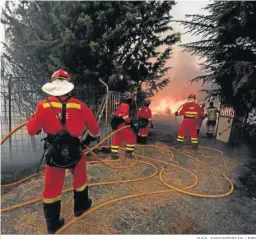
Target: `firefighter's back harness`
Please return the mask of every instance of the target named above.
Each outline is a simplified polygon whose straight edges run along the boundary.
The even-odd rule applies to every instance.
[[[45,154],[46,164],[50,166],[64,168],[73,168],[77,165],[80,160],[82,156],[82,146],[80,142],[79,138],[71,136],[71,135],[66,129],[66,105],[68,101],[71,97],[70,96],[63,100],[59,97],[57,97],[62,104],[62,113],[60,118],[59,114],[55,110],[48,98],[46,99],[50,105],[60,122],[62,126],[62,130],[55,135],[48,134],[46,138],[44,138],[45,142],[45,147],[46,152]]]

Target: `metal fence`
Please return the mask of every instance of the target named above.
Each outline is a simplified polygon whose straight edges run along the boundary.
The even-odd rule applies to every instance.
[[[118,106],[120,103],[120,92],[110,91],[107,92],[104,103],[102,108],[100,108],[101,110],[99,117],[99,121],[101,128],[101,138],[105,138],[112,130],[110,126],[110,121],[112,117],[112,115],[116,110]],[[109,145],[111,142],[111,138],[110,138],[104,143]]]
[[[0,117],[1,125],[1,139],[5,136],[13,129],[25,121],[34,111],[37,103],[41,100],[46,97],[45,95],[40,92],[19,90],[10,84],[6,84],[1,86],[0,105],[0,109],[1,113]],[[115,110],[120,101],[120,93],[116,92],[108,91],[108,87],[104,83],[99,81],[93,85],[89,86],[75,88],[72,92],[72,95],[87,104],[97,118],[100,126],[100,130],[101,138],[106,137],[111,131],[109,122],[111,118],[111,115]],[[11,167],[15,161],[15,165],[20,164],[24,165],[28,163],[33,163],[38,162],[43,152],[43,144],[42,139],[46,136],[42,134],[33,137],[28,135],[26,127],[24,127],[18,131],[1,146],[1,160],[2,168]],[[106,143],[110,143],[111,138]]]

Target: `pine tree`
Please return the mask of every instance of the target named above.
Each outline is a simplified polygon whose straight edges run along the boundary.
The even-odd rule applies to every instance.
[[[170,24],[171,16],[170,14],[174,1],[118,2],[96,2],[75,1],[71,2],[45,1],[20,1],[16,3],[6,2],[1,21],[6,26],[6,41],[4,45],[5,52],[4,57],[11,66],[13,74],[21,77],[20,82],[16,82],[17,87],[33,87],[38,89],[50,76],[52,72],[61,67],[71,72],[73,78],[78,86],[93,85],[100,78],[109,84],[112,89],[116,89],[122,74],[124,78],[124,86],[132,80],[136,82],[146,82],[151,93],[163,88],[169,80],[163,77],[168,68],[164,64],[171,55],[171,48],[179,39],[179,34],[173,33]],[[157,51],[159,46],[166,46],[165,51],[161,53]],[[157,60],[153,63],[149,62],[150,57]]]
[[[186,21],[180,21],[187,29],[189,33],[201,36],[203,40],[182,45],[185,49],[193,54],[199,55],[206,60],[201,66],[205,74],[197,77],[192,81],[198,81],[211,82],[219,86],[219,90],[213,92],[220,96],[223,103],[231,104],[239,111],[245,112],[251,109],[256,103],[256,35],[255,31],[256,13],[256,3],[247,1],[216,1],[205,8],[209,11],[209,15],[188,15]]]

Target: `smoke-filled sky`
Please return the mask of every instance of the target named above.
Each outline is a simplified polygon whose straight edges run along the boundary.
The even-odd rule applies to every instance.
[[[199,65],[199,57],[195,56],[191,56],[188,52],[181,52],[184,50],[177,45],[199,40],[201,38],[196,36],[192,36],[189,34],[182,34],[181,38],[181,42],[177,44],[174,48],[173,54],[171,58],[167,63],[167,66],[172,67],[166,74],[170,79],[171,83],[161,91],[153,97],[151,107],[154,113],[162,113],[169,109],[173,112],[187,97],[191,93],[195,93],[199,101],[203,99],[203,93],[199,91],[202,89],[202,83],[195,83],[191,84],[190,80],[195,77],[200,75],[201,73]],[[173,20],[184,20],[186,14],[204,14],[207,12],[203,9],[210,1],[179,1],[172,10]],[[174,30],[183,33],[185,32],[184,28],[179,24],[175,23],[171,26],[173,26]],[[180,103],[176,102],[180,100]]]

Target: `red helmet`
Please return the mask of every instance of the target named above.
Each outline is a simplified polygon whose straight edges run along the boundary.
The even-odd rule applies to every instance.
[[[67,72],[62,69],[59,69],[59,70],[53,73],[51,77],[51,82],[57,79],[62,79],[64,78],[66,80],[71,81],[71,75]]]
[[[192,95],[191,93],[188,97],[188,99],[194,99],[195,100],[196,99],[196,95],[192,93]]]

